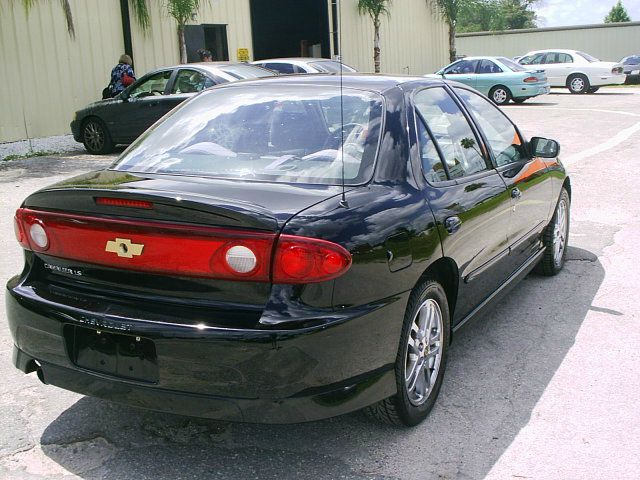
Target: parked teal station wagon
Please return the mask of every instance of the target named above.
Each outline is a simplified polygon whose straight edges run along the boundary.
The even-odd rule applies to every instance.
[[[532,97],[549,93],[551,87],[543,70],[527,68],[504,57],[484,57],[467,57],[456,61],[436,72],[437,76],[463,83],[474,88],[490,98],[495,103],[499,105],[507,104],[511,99],[516,103],[521,103]]]

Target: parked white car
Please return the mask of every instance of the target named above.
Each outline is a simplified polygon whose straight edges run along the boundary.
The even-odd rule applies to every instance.
[[[586,53],[574,50],[556,49],[530,51],[518,60],[519,64],[535,66],[545,71],[548,81],[552,87],[567,87],[573,94],[594,93],[602,86],[609,85],[617,85],[625,83],[626,76],[623,72],[623,65],[615,62],[604,62]]]

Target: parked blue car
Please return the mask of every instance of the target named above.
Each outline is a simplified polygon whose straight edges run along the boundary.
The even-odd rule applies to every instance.
[[[496,104],[503,105],[512,100],[516,103],[521,103],[532,97],[549,93],[551,87],[543,70],[527,68],[505,57],[484,57],[467,57],[454,62],[437,72],[436,75],[447,79],[458,81],[474,88],[490,98]],[[431,78],[435,75],[427,75]]]

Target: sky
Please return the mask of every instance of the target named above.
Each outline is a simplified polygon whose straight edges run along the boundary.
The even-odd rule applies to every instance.
[[[539,6],[535,8],[538,18],[538,27],[547,27],[602,23],[605,17],[611,9],[617,2],[617,0],[539,0]],[[640,21],[640,0],[622,0],[622,3],[633,21]]]

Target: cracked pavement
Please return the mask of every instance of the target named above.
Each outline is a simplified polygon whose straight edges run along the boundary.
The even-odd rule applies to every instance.
[[[640,201],[635,193],[640,135],[640,89],[606,89],[594,95],[569,95],[562,91],[505,109],[527,136],[547,136],[559,140],[572,177],[573,195],[570,247],[565,270],[553,279],[530,275],[488,314],[456,333],[440,397],[430,417],[419,427],[404,430],[376,424],[357,413],[314,423],[283,426],[234,424],[139,410],[41,385],[35,375],[23,375],[11,365],[11,342],[3,309],[0,314],[0,478],[21,479],[148,479],[421,479],[636,479],[640,470],[640,348],[640,296],[636,293],[640,278]],[[40,158],[0,163],[0,244],[4,253],[0,265],[3,282],[20,270],[23,261],[10,218],[24,196],[51,182],[109,164],[113,158],[71,155],[63,157]]]

